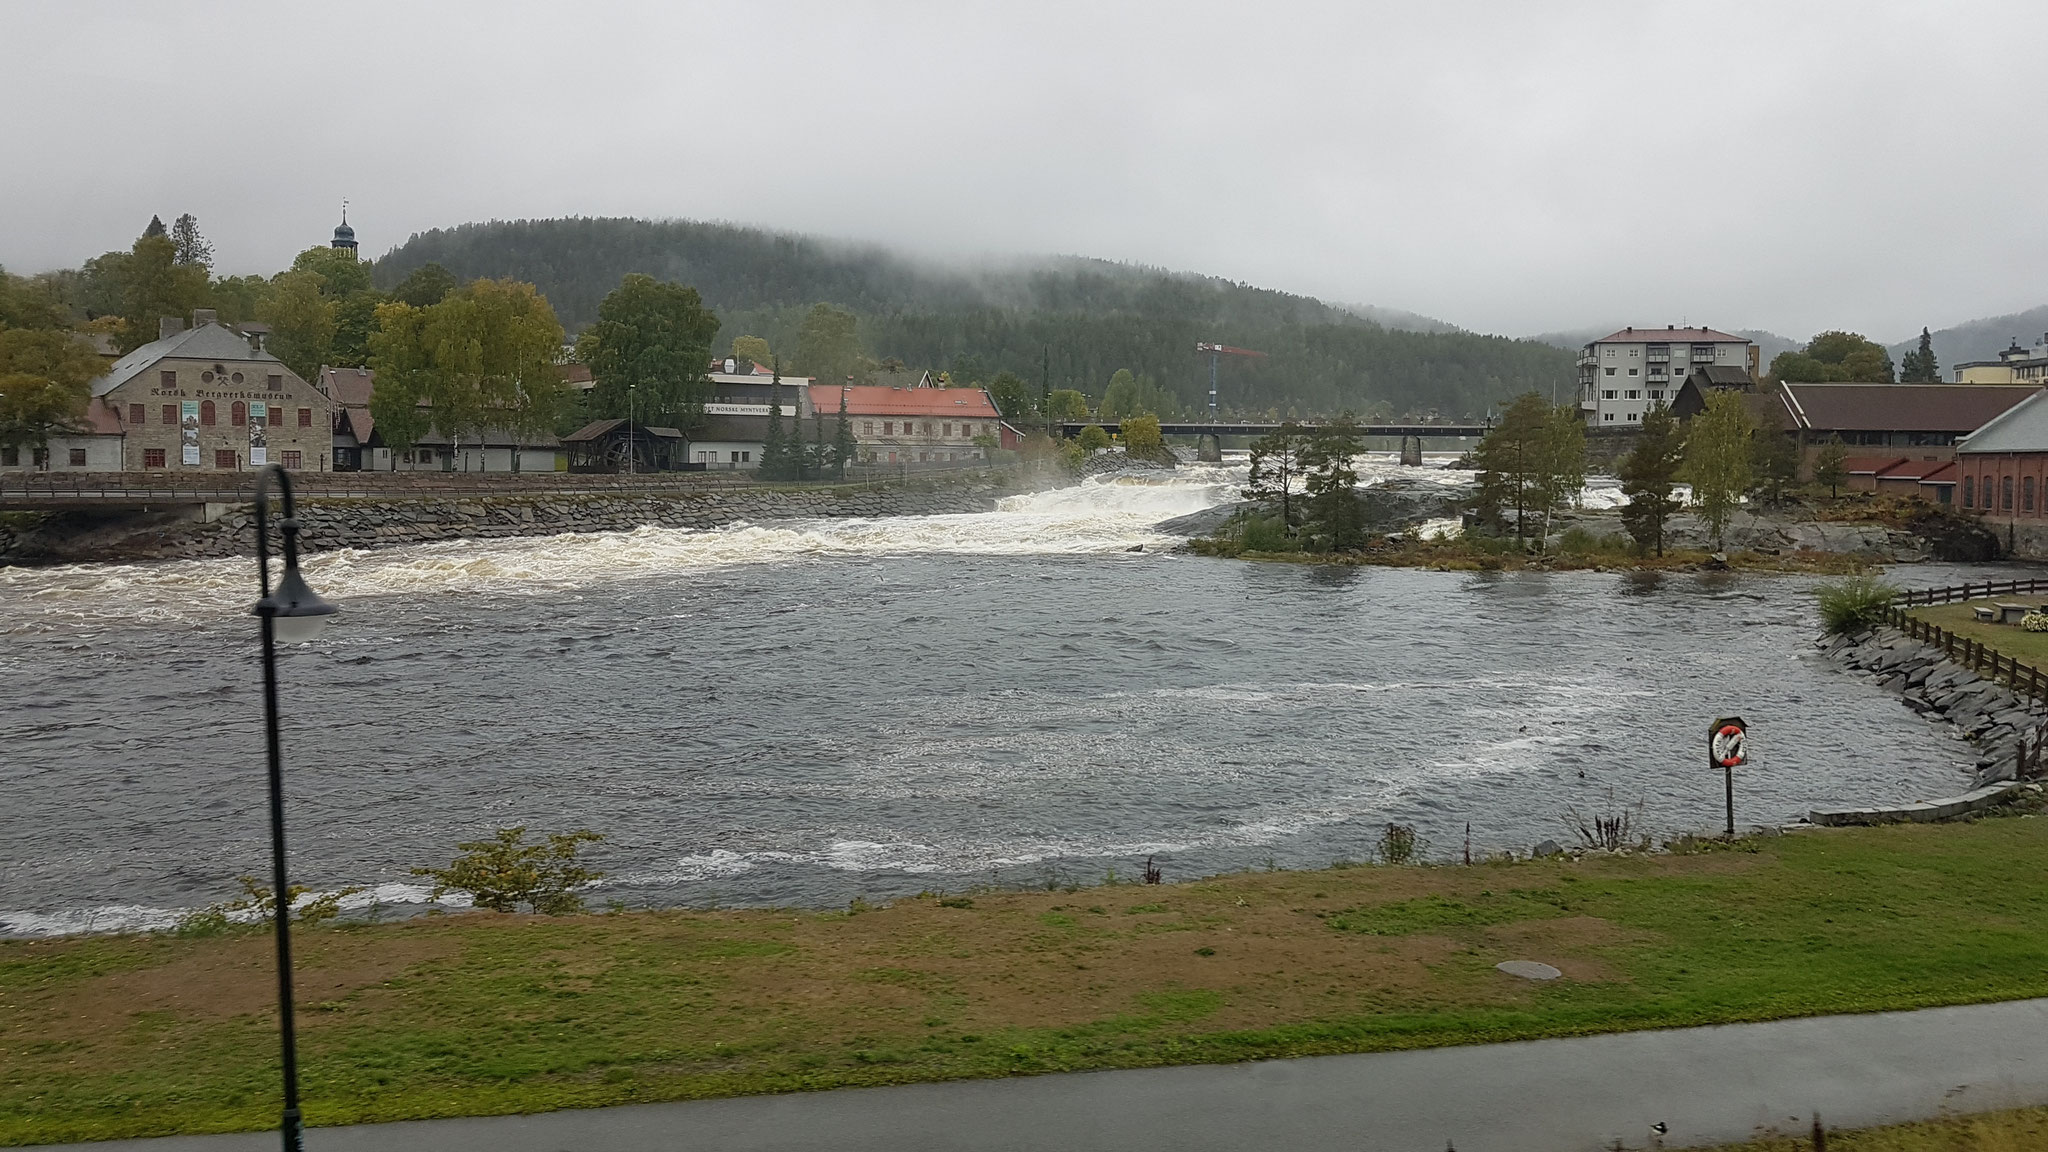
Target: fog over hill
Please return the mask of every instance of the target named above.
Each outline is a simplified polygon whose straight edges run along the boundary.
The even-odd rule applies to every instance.
[[[2043,340],[2048,334],[2048,304],[2016,313],[1968,321],[1932,331],[1931,340],[1945,379],[1953,377],[1951,369],[1959,362],[1991,360],[2015,342],[2025,347]],[[1908,350],[1917,347],[1918,333],[1888,347],[1895,362]]]
[[[1188,409],[1205,402],[1209,363],[1194,351],[1197,342],[1218,342],[1264,352],[1264,358],[1233,359],[1220,373],[1222,404],[1239,412],[1308,414],[1348,408],[1365,415],[1474,417],[1529,389],[1552,395],[1570,387],[1571,356],[1539,342],[1470,333],[1429,317],[1377,306],[1331,304],[1315,298],[1207,276],[1076,256],[948,262],[913,259],[881,247],[719,223],[619,218],[564,218],[473,223],[416,234],[375,263],[375,280],[387,288],[430,260],[462,278],[511,277],[536,283],[572,331],[593,321],[602,298],[631,272],[694,286],[721,319],[720,347],[741,333],[766,337],[776,351],[790,355],[803,314],[822,301],[858,314],[861,336],[871,353],[919,367],[949,368],[982,380],[1004,369],[1047,387],[1075,387],[1096,396],[1119,367],[1154,378]]]

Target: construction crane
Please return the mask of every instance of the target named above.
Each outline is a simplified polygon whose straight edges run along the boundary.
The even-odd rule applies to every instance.
[[[1224,355],[1247,357],[1264,358],[1265,353],[1215,343],[1197,343],[1195,350],[1199,353],[1209,353],[1211,360],[1211,376],[1208,397],[1209,413],[1212,421],[1218,417],[1218,377],[1220,357]]]

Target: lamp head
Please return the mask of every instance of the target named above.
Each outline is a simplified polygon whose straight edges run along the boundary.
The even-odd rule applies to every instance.
[[[293,566],[284,570],[274,591],[255,605],[254,611],[258,616],[272,616],[274,638],[281,643],[297,643],[315,639],[338,607],[322,598],[308,586],[297,567]]]

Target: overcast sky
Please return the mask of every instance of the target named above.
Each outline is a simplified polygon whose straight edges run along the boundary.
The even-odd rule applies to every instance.
[[[940,256],[1071,253],[1199,271],[1341,301],[1403,307],[1490,332],[1687,322],[1805,334],[1836,326],[1894,340],[1913,330],[2048,303],[2048,151],[2038,140],[2048,89],[2032,58],[2048,33],[2048,4],[2032,3],[1388,3],[648,4],[59,2],[4,1],[0,37],[9,112],[0,122],[0,263],[19,273],[67,265],[130,243],[151,214],[196,213],[224,272],[272,272],[329,234],[345,196],[365,254],[380,255],[415,231],[473,220],[581,214],[718,219],[873,241]]]

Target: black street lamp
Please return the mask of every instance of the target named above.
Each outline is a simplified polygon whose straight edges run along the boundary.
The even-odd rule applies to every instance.
[[[284,1106],[281,1123],[283,1152],[301,1152],[301,1117],[298,1094],[292,986],[292,965],[288,929],[291,902],[287,882],[276,680],[275,643],[300,643],[314,638],[337,608],[317,595],[306,583],[299,569],[296,519],[289,475],[282,466],[271,464],[258,473],[254,505],[261,597],[252,610],[260,618],[265,699],[275,930],[278,976]],[[283,516],[279,522],[284,565],[274,590],[270,582],[268,524],[269,482],[274,475],[280,493]]]

